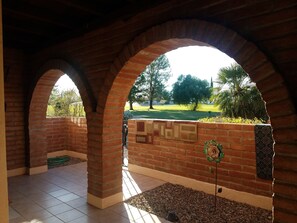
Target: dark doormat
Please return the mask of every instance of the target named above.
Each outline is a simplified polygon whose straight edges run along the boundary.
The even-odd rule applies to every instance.
[[[49,169],[57,167],[70,165],[75,164],[82,162],[86,162],[86,160],[69,156],[65,156],[67,155],[63,156],[59,156],[47,159],[48,167]]]
[[[166,219],[169,213],[175,212],[180,223],[256,223],[272,223],[272,212],[264,209],[258,208],[245,204],[229,200],[217,196],[217,207],[214,211],[214,196],[178,185],[167,183],[158,187],[135,196],[134,196],[124,202],[138,208]]]

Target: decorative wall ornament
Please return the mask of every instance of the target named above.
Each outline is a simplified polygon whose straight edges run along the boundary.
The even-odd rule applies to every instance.
[[[170,139],[175,140],[187,141],[191,142],[195,142],[198,140],[197,127],[197,123],[186,123],[174,121],[150,120],[137,120],[136,123],[136,142],[143,143],[153,143],[153,138],[156,137],[164,138],[170,140]],[[144,138],[139,136],[146,136],[146,141]]]
[[[255,125],[255,134],[256,156],[256,164],[257,176],[260,178],[268,180],[272,180],[272,163],[274,151],[273,148],[274,141],[272,135],[272,129],[270,125],[260,124],[262,125]]]
[[[211,162],[213,161],[217,163],[219,163],[222,159],[224,156],[223,149],[222,145],[218,143],[214,140],[210,140],[205,142],[203,151],[206,156],[207,160]]]

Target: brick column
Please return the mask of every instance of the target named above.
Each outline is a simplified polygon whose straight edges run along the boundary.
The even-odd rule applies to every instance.
[[[88,138],[88,203],[102,209],[122,201],[123,196],[122,193],[122,185],[121,144],[121,118],[112,117],[112,121],[109,117],[104,117],[104,123],[102,114],[96,113],[87,114]]]

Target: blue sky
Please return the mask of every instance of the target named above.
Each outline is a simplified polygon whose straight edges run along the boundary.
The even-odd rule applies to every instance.
[[[211,77],[215,80],[218,72],[220,68],[228,66],[235,61],[231,58],[225,54],[215,48],[204,46],[191,46],[189,47],[184,47],[165,53],[168,59],[171,66],[172,76],[169,80],[167,85],[167,89],[171,90],[173,84],[177,79],[180,74],[190,74],[196,76],[200,79],[210,81]],[[58,81],[59,89],[71,89],[75,87],[74,83],[71,80],[67,75],[63,75]]]

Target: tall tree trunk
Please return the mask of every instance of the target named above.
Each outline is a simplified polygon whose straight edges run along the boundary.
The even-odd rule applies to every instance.
[[[150,109],[154,109],[153,106],[153,99],[150,99]]]
[[[195,102],[195,104],[193,108],[193,111],[197,111],[196,110],[198,106],[198,102]]]
[[[131,100],[129,100],[130,110],[134,110],[133,107],[133,101]]]

